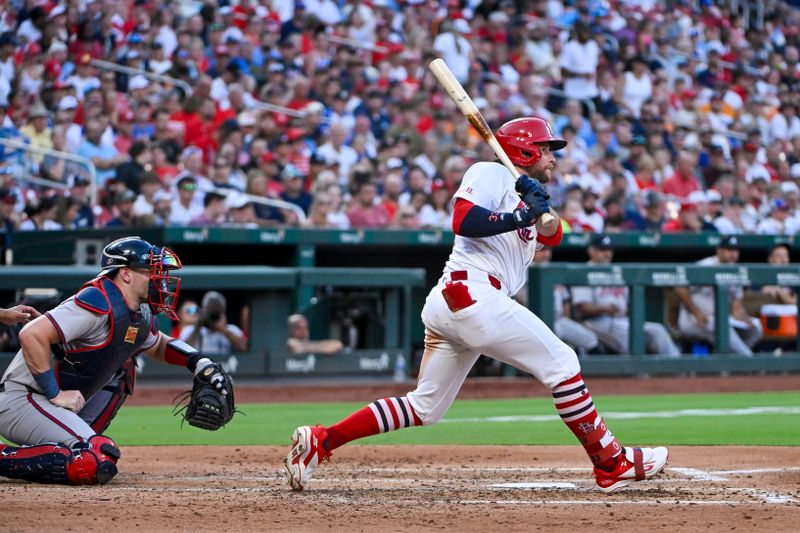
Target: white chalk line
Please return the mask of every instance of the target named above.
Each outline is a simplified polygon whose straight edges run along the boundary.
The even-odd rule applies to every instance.
[[[357,480],[362,481],[382,481],[404,483],[402,479],[394,480],[382,477],[364,477],[367,475],[420,473],[422,469],[439,474],[453,474],[473,472],[525,474],[576,472],[591,476],[591,468],[582,467],[457,467],[434,466],[413,468],[407,467],[375,467],[359,468]],[[800,467],[794,466],[733,470],[717,470],[705,471],[699,469],[669,466],[665,468],[665,473],[676,473],[686,477],[658,478],[660,482],[676,483],[683,482],[728,481],[727,475],[732,477],[755,474],[796,472],[800,471]],[[191,476],[148,475],[147,480],[167,481],[171,480],[198,481],[227,481],[260,482],[283,478],[286,472],[281,468],[264,475],[254,475],[218,474]],[[434,479],[438,482],[449,481],[438,474]],[[453,482],[462,483],[463,479],[453,478]],[[340,481],[357,479],[353,478],[336,478]],[[573,479],[560,479],[557,481],[573,482]]]
[[[704,481],[729,481],[726,477],[702,470],[693,468],[673,467],[669,470],[685,475],[689,480]]]
[[[762,473],[783,472],[789,472],[800,471],[800,467],[794,466],[788,466],[790,467],[770,468],[742,469],[736,470],[729,470],[711,471],[712,474],[727,475],[745,475]]]
[[[578,506],[599,505],[614,507],[632,505],[665,505],[669,506],[682,505],[751,505],[755,503],[753,499],[717,499],[707,500],[675,499],[666,494],[660,493],[652,498],[636,500],[622,500],[605,497],[593,489],[601,499],[596,500],[576,499],[464,499],[460,500],[446,499],[426,500],[425,505],[495,505],[518,506],[533,505],[537,506],[570,505]],[[105,485],[102,489],[103,494],[114,493],[187,494],[276,494],[291,493],[289,487],[232,487],[228,488],[200,487],[177,488],[173,487],[142,487]],[[319,499],[324,499],[326,503],[351,505],[382,504],[387,501],[372,497],[364,498],[329,494],[329,489],[312,489],[304,493],[308,496],[315,496]],[[766,491],[757,495],[757,489],[749,489],[758,500],[768,504],[781,504],[794,503],[795,499]],[[419,499],[410,498],[402,499],[392,498],[390,504],[395,505],[416,506],[420,503]],[[437,489],[420,491],[429,493]],[[370,491],[376,490],[373,486]]]
[[[763,407],[737,408],[733,409],[688,409],[645,412],[626,412],[604,411],[602,418],[612,420],[623,420],[647,418],[710,417],[726,417],[731,416],[776,414],[787,415],[800,414],[800,407],[767,406]],[[515,415],[513,416],[473,417],[461,418],[444,418],[438,423],[486,423],[548,422],[561,420],[558,415]]]
[[[773,491],[751,488],[736,488],[732,487],[727,490],[736,490],[751,494],[753,496],[762,500],[767,503],[776,504],[795,503],[796,499],[788,495]]]

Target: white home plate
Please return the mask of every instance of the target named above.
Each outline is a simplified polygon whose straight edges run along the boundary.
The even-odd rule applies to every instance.
[[[577,488],[576,484],[567,482],[537,482],[533,483],[521,482],[516,483],[501,483],[488,485],[491,487],[496,488],[508,488],[531,489],[554,488]]]

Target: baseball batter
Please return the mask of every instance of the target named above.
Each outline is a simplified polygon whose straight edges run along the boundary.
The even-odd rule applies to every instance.
[[[137,237],[128,237],[112,242],[102,252],[102,270],[97,278],[86,283],[79,292],[25,326],[19,334],[21,347],[0,381],[0,435],[21,447],[0,444],[0,475],[32,481],[68,484],[104,484],[116,475],[120,450],[112,439],[103,434],[127,396],[133,392],[136,356],[143,353],[165,362],[185,366],[224,394],[233,393],[222,368],[182,341],[172,339],[157,330],[154,315],[162,312],[175,319],[174,306],[181,282],[170,273],[182,266],[178,257],[167,248],[156,247]]]
[[[425,349],[416,389],[404,396],[379,399],[332,426],[300,426],[294,431],[292,448],[285,460],[288,481],[294,490],[303,490],[319,463],[331,457],[331,452],[349,441],[409,426],[432,425],[441,419],[453,402],[468,373],[481,353],[528,372],[552,390],[556,408],[562,419],[582,443],[593,464],[597,487],[606,493],[661,472],[668,459],[667,448],[622,448],[598,414],[581,376],[577,354],[561,340],[534,314],[511,298],[523,285],[538,242],[555,247],[561,240],[561,224],[556,213],[548,205],[549,197],[540,184],[549,182],[556,166],[554,152],[567,146],[565,141],[554,136],[548,124],[539,118],[522,118],[505,123],[495,135],[516,167],[525,175],[517,179],[499,163],[479,162],[470,167],[453,199],[455,243],[440,280],[428,295],[421,317],[426,328]],[[557,223],[547,227],[537,220],[550,211]]]

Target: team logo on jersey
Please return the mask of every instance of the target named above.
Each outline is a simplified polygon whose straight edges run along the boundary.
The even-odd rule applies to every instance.
[[[138,334],[139,328],[134,327],[130,325],[125,333],[124,342],[134,344]]]
[[[535,240],[535,236],[533,232],[530,228],[521,228],[516,230],[519,238],[524,241],[529,242]]]

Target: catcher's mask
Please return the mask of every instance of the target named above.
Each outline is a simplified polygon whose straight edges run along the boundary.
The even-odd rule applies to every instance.
[[[148,270],[149,276],[149,306],[154,314],[163,313],[172,320],[178,320],[175,308],[180,287],[180,279],[169,275],[169,271],[180,269],[182,265],[177,255],[166,247],[154,246],[139,237],[125,237],[112,242],[104,248],[102,254],[100,275],[106,275],[121,267],[125,267]]]
[[[541,150],[535,143],[548,143],[551,151],[561,150],[567,145],[566,141],[554,135],[548,123],[543,119],[536,117],[514,119],[507,122],[496,131],[495,135],[499,143],[514,164],[520,167],[528,167],[534,165],[541,157]]]

